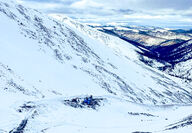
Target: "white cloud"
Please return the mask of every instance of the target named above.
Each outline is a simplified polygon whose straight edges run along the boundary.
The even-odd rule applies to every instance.
[[[103,4],[95,2],[91,0],[81,0],[76,2],[75,2],[70,6],[73,8],[81,9],[85,9],[91,7],[97,8],[102,7],[103,7]]]
[[[25,2],[21,0],[20,0],[17,0],[15,1],[21,4]]]
[[[130,19],[128,18],[135,19],[161,19],[165,17],[166,16],[162,16],[156,15],[158,16],[147,15],[141,14],[139,15],[124,15],[125,18]]]

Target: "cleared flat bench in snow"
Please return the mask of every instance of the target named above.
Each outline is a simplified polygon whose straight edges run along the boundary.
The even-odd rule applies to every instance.
[[[101,106],[102,102],[103,101],[107,99],[101,98],[96,98],[89,96],[91,97],[76,97],[71,99],[65,100],[63,100],[63,102],[65,105],[70,106],[76,108],[88,108],[97,109],[97,107]]]

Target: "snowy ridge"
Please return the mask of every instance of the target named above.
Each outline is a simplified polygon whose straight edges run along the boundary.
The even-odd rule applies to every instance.
[[[27,132],[32,133],[47,132],[62,132],[65,130],[69,132],[116,132],[126,132],[147,131],[151,132],[156,131],[163,131],[167,125],[183,118],[184,114],[177,118],[168,115],[172,113],[175,114],[184,110],[190,110],[192,99],[191,88],[178,79],[165,74],[155,69],[148,67],[139,60],[139,54],[136,52],[141,50],[118,38],[110,36],[77,23],[74,25],[68,20],[63,22],[47,16],[35,10],[26,8],[13,2],[6,2],[0,0],[0,37],[0,96],[0,100],[5,102],[1,104],[0,109],[1,115],[0,128],[0,132]],[[73,101],[72,99],[77,97],[82,99],[89,95],[94,95],[94,98],[101,98],[105,99],[96,110],[87,106],[83,108],[75,108],[65,104],[64,101]],[[149,121],[156,126],[159,120],[165,124],[152,127],[149,131],[148,127]],[[111,120],[107,125],[103,125],[107,121],[101,122],[103,118]],[[152,113],[156,109],[160,109],[163,112]],[[138,117],[129,117],[134,114],[139,115]],[[127,125],[133,119],[135,123]],[[142,125],[142,129],[138,129],[138,125]],[[166,117],[171,119],[165,122]]]
[[[103,43],[114,50],[118,55],[121,55],[127,57],[132,56],[131,60],[138,60],[138,54],[136,54],[135,50],[140,50],[130,45],[126,46],[127,42],[123,41],[123,40],[118,38],[118,37],[111,36],[102,32],[99,31],[92,28],[91,28],[85,24],[80,23],[76,21],[75,21],[68,17],[63,15],[53,14],[48,15],[68,25],[76,30],[77,30],[87,36],[88,36],[93,39]],[[117,44],[122,44],[120,45],[115,45]]]

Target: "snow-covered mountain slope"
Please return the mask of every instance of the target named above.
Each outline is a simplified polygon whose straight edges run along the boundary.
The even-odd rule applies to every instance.
[[[187,60],[192,59],[192,54],[191,56],[192,50],[192,40],[188,40],[181,43],[179,43],[172,45],[166,46],[160,47],[162,46],[157,47],[153,48],[152,47],[150,51],[155,52],[159,54],[158,56],[159,56],[158,58],[165,61],[170,63],[172,64],[176,64]]]
[[[147,131],[151,132],[156,131],[164,131],[169,124],[173,124],[190,115],[190,110],[187,114],[183,110],[187,111],[191,109],[190,105],[192,101],[191,87],[183,83],[178,79],[165,74],[155,69],[148,67],[139,60],[140,55],[136,52],[141,50],[116,37],[110,36],[81,24],[77,23],[71,23],[70,20],[62,21],[47,16],[35,10],[29,9],[10,1],[0,0],[0,77],[0,111],[1,120],[0,121],[0,132],[8,132],[12,133],[25,132],[35,133],[44,132],[55,132],[59,133],[64,131],[73,132],[115,132],[119,131],[123,132],[127,132]],[[80,103],[82,102],[69,101],[75,97],[82,99],[88,95],[92,95],[96,98],[103,99],[98,101],[95,108]],[[185,113],[176,118],[168,114],[176,114],[180,112]],[[149,124],[154,124],[154,128],[148,129]],[[183,126],[186,131],[190,130],[187,126]],[[136,123],[129,124],[132,119]],[[165,124],[159,125],[159,121]],[[138,125],[144,125],[139,129]]]
[[[192,74],[191,65],[192,55],[191,57],[192,49],[192,41],[190,40],[188,40],[181,43],[177,43],[173,45],[165,46],[158,46],[149,48],[149,50],[139,53],[141,54],[141,58],[140,59],[147,64],[153,67],[155,67],[155,66],[159,69],[173,76],[178,77],[183,80],[189,82],[191,82],[192,80]],[[161,65],[157,65],[157,61],[161,63]]]
[[[191,82],[192,78],[191,63],[191,56],[192,50],[191,52],[192,40],[191,42],[192,37],[190,33],[191,33],[191,30],[174,30],[166,29],[155,27],[130,26],[114,27],[116,26],[90,26],[104,32],[118,37],[136,46],[142,47],[142,52],[138,52],[141,54],[140,59],[142,61],[152,67],[163,71],[170,75],[177,77],[185,81],[190,82]]]
[[[130,45],[124,45],[127,43],[115,37],[106,35],[97,31],[88,31],[94,35],[93,40],[84,34],[74,28],[70,27],[66,24],[62,23],[33,10],[28,10],[21,6],[8,7],[2,4],[3,11],[1,14],[2,19],[1,24],[2,28],[1,37],[2,37],[1,44],[1,59],[2,63],[8,65],[30,83],[35,85],[40,84],[39,90],[43,93],[54,90],[62,94],[71,94],[71,87],[77,95],[81,90],[86,88],[85,92],[104,92],[122,96],[131,101],[139,103],[150,103],[154,104],[171,103],[177,103],[190,102],[191,98],[188,92],[191,88],[186,88],[180,84],[176,84],[176,80],[173,80],[168,76],[158,71],[156,71],[142,64],[139,60],[137,56],[139,56],[135,50],[140,50]],[[106,39],[106,43],[104,44],[100,41],[94,40],[95,36],[102,40],[101,36]],[[151,92],[151,89],[156,91],[161,94],[165,98],[161,98]],[[173,90],[173,97],[165,93]],[[9,31],[9,37],[5,33]],[[10,52],[12,54],[5,54]],[[89,36],[93,36],[90,33]],[[137,82],[139,81],[145,81],[143,82]]]

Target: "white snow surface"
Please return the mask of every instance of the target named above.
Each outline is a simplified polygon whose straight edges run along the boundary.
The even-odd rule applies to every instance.
[[[87,26],[74,21],[66,17],[59,17],[59,20],[41,13],[35,10],[24,7],[15,3],[15,1],[0,0],[0,100],[0,133],[16,133],[17,128],[24,120],[28,120],[23,130],[24,133],[74,133],[78,132],[83,133],[115,133],[119,132],[123,133],[134,132],[179,132],[190,133],[191,129],[191,125],[176,128],[169,130],[165,130],[172,127],[170,124],[176,124],[186,118],[190,122],[192,97],[192,91],[191,87],[183,83],[178,79],[149,67],[139,61],[137,52],[139,49],[118,38],[102,33]],[[105,99],[97,109],[85,108],[75,108],[63,104],[64,100],[71,99],[75,97],[85,97],[90,95]],[[25,104],[32,105],[22,111],[18,110]]]

